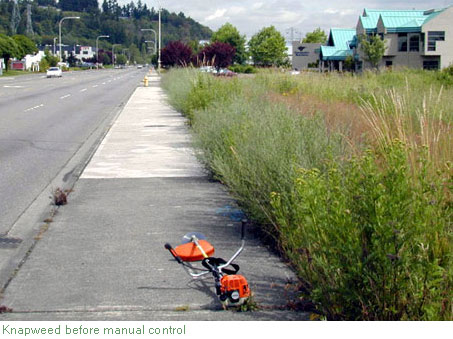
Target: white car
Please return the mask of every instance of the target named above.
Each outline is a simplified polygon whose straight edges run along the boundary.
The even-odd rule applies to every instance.
[[[46,76],[47,74],[47,78],[56,77],[62,77],[62,70],[58,67],[50,67],[47,71]]]

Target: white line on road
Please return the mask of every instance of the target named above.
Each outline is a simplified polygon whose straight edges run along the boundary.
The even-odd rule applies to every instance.
[[[67,94],[67,95],[60,97],[60,99],[64,99],[70,96],[71,96],[71,94]]]
[[[42,104],[35,106],[25,110],[23,111],[26,112],[39,108],[45,106]]]
[[[22,88],[25,86],[13,85],[5,85],[2,87],[7,88]]]
[[[107,83],[103,82],[102,85],[105,85]]]
[[[80,92],[83,92],[87,90],[87,88],[83,88],[85,89],[80,90]]]
[[[99,86],[98,85],[94,85],[91,87],[95,88]]]

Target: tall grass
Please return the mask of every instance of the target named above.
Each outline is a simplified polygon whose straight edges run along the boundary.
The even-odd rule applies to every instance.
[[[448,161],[451,157],[450,120],[445,110],[449,99],[442,90],[442,85],[431,79],[429,85],[413,84],[419,91],[416,96],[411,83],[432,75],[403,73],[379,76],[369,74],[362,78],[318,75],[291,77],[279,74],[258,74],[255,78],[237,79],[219,79],[191,70],[178,70],[166,75],[163,82],[172,104],[189,117],[204,161],[212,170],[217,178],[226,184],[251,217],[262,224],[274,237],[297,271],[306,297],[311,299],[328,319],[412,320],[453,319],[453,250],[453,170]],[[360,133],[351,133],[346,130],[360,126]],[[390,88],[393,78],[397,86]]]

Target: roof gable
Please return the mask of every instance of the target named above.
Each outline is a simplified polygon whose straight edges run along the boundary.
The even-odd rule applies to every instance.
[[[334,28],[330,30],[328,42],[330,44],[327,46],[321,46],[321,52],[324,60],[344,60],[348,55],[352,55],[352,49],[350,45],[356,35],[356,29],[342,29]]]
[[[377,31],[378,22],[381,22],[388,32],[419,32],[424,24],[438,15],[446,9],[436,10],[388,10],[368,9],[366,8],[363,15],[359,19],[362,25],[367,33],[376,33]]]

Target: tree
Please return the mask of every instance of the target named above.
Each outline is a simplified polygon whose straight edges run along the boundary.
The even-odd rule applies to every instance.
[[[302,41],[302,43],[319,43],[323,44],[326,43],[327,39],[327,35],[326,34],[321,28],[317,28],[312,32],[307,33],[305,37]]]
[[[131,44],[128,48],[130,53],[130,61],[134,63],[142,64],[143,63],[143,59],[141,55],[140,51],[136,45],[135,44]]]
[[[58,62],[60,61],[58,56],[54,55],[53,56],[47,48],[44,52],[45,55],[44,58],[47,62],[50,67],[54,67],[57,66]]]
[[[19,49],[19,54],[18,58],[21,59],[27,55],[28,54],[34,54],[38,52],[38,48],[37,48],[35,43],[29,38],[23,35],[15,35],[11,38],[13,38],[17,45]]]
[[[364,59],[369,62],[378,71],[380,62],[385,53],[386,48],[385,41],[381,39],[380,35],[373,35],[369,36],[363,35],[359,38],[360,45],[360,49],[364,52]]]
[[[8,70],[8,66],[9,60],[10,58],[19,57],[20,55],[20,51],[19,47],[15,41],[14,39],[3,34],[0,34],[0,58],[4,58],[6,67],[6,70]]]
[[[60,7],[62,11],[66,11],[87,12],[94,12],[98,11],[98,6],[99,8],[98,1],[96,0],[59,0],[59,7]]]
[[[213,34],[211,38],[211,42],[220,42],[227,43],[235,48],[236,52],[234,58],[234,62],[240,64],[244,64],[248,57],[245,46],[246,42],[246,38],[243,34],[242,37],[236,27],[229,23],[226,23],[215,32]]]
[[[233,59],[235,54],[235,49],[230,45],[226,43],[220,42],[214,42],[204,47],[199,54],[198,59],[204,62],[207,62],[216,67],[218,71],[222,68],[227,67],[233,63]]]
[[[116,56],[115,60],[116,64],[121,65],[125,65],[127,62],[127,58],[124,54],[120,54]]]
[[[185,66],[191,63],[192,56],[193,52],[191,47],[185,44],[180,41],[171,41],[161,52],[161,61],[163,66],[167,66],[171,67],[178,66]]]
[[[348,71],[353,71],[355,67],[355,61],[353,56],[349,55],[345,58],[344,65],[345,69]]]
[[[255,65],[263,66],[267,67],[272,66],[278,66],[284,64],[287,58],[286,51],[287,50],[285,40],[281,33],[276,30],[274,26],[263,28],[263,29],[252,37],[249,43],[249,49]]]

